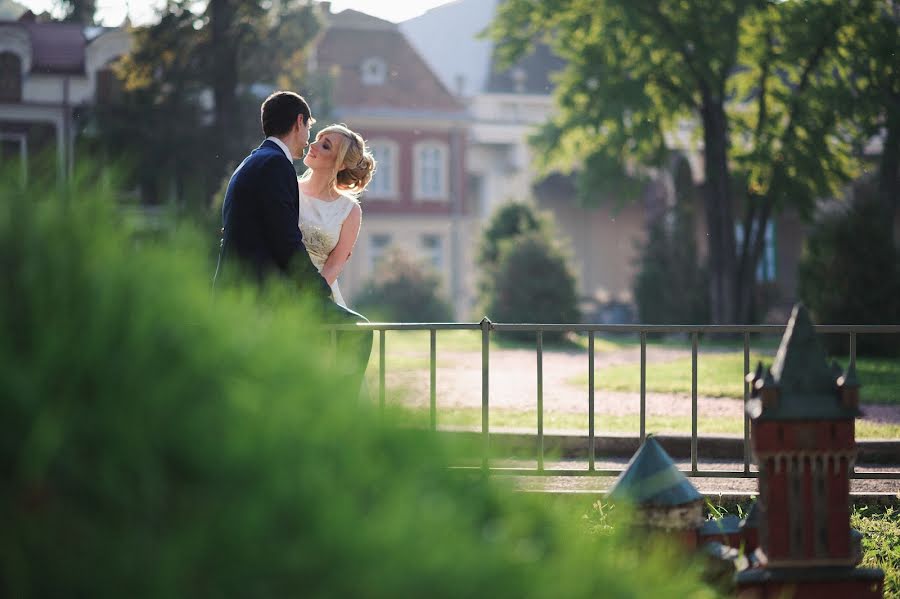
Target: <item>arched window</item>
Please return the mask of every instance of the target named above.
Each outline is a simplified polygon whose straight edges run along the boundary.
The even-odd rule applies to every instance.
[[[11,52],[0,52],[0,101],[5,103],[20,102],[22,98],[22,71],[21,60],[19,56]]]

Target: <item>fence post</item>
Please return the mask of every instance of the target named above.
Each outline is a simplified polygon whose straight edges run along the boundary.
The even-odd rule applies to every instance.
[[[482,334],[482,426],[483,446],[482,467],[484,471],[487,471],[489,464],[490,438],[489,437],[489,359],[490,331],[492,327],[491,321],[485,316],[480,322]]]

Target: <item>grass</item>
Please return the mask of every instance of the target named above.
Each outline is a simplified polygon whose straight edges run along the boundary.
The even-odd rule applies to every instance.
[[[491,429],[516,428],[536,431],[536,410],[516,410],[495,408],[489,411]],[[543,425],[545,432],[580,431],[587,435],[588,426],[586,414],[545,412]],[[438,407],[436,417],[438,426],[471,427],[481,427],[481,410],[477,408],[456,408],[442,409]],[[608,415],[596,414],[595,419],[595,430],[599,433],[639,433],[639,419],[637,415]],[[691,434],[691,422],[689,417],[674,417],[647,415],[646,427],[647,433]],[[703,435],[743,435],[743,422],[738,418],[702,418],[698,419],[698,434]],[[860,439],[900,438],[900,424],[875,423],[859,420],[856,424],[856,436]],[[427,422],[429,413],[427,407],[408,410],[407,418],[414,423]],[[391,397],[398,396],[392,393]]]
[[[863,533],[863,557],[862,566],[881,568],[885,572],[884,595],[885,599],[900,599],[900,511],[891,506],[878,506],[872,507],[864,506],[855,509],[851,516],[851,526]]]
[[[743,397],[743,351],[734,353],[704,354],[698,355],[697,368],[697,386],[699,395],[711,397],[726,397],[739,399]],[[857,363],[857,371],[862,384],[861,392],[864,403],[900,405],[900,360],[893,359],[859,357]],[[654,363],[646,370],[646,389],[652,392],[690,394],[692,389],[690,357],[659,363]],[[603,390],[639,392],[640,364],[627,364],[598,369],[595,377],[596,389]],[[771,365],[772,356],[751,352],[750,361],[751,371],[759,360]],[[574,385],[586,385],[589,377],[585,374],[572,378],[569,382]]]

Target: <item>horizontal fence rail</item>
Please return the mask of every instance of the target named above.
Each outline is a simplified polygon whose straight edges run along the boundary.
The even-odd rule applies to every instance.
[[[579,476],[618,476],[623,469],[596,469],[595,394],[595,337],[596,333],[617,334],[638,334],[640,342],[640,381],[639,438],[642,443],[646,437],[646,351],[648,334],[681,334],[689,336],[691,344],[691,422],[690,467],[681,471],[692,477],[725,478],[756,478],[759,474],[751,469],[750,420],[745,411],[743,417],[743,468],[739,470],[703,470],[698,467],[698,352],[700,335],[741,335],[743,344],[743,365],[745,375],[750,373],[750,335],[782,335],[787,325],[674,325],[494,323],[486,318],[478,323],[367,323],[332,325],[325,327],[332,332],[368,330],[378,333],[379,348],[378,401],[381,410],[385,407],[385,376],[386,332],[391,331],[430,331],[429,364],[429,423],[432,430],[437,429],[436,379],[437,333],[441,331],[481,330],[481,380],[482,384],[481,419],[482,452],[480,469],[491,474],[506,475]],[[530,332],[535,334],[535,349],[537,372],[536,406],[537,459],[535,468],[492,466],[490,462],[490,392],[489,388],[491,332]],[[543,384],[543,336],[545,332],[561,332],[582,333],[588,335],[588,469],[545,468]],[[845,334],[849,336],[849,361],[856,363],[857,336],[861,334],[900,334],[900,325],[814,325],[815,332],[822,334]],[[900,472],[868,470],[851,474],[856,479],[900,479]],[[745,405],[751,393],[745,378],[743,385],[743,397]]]

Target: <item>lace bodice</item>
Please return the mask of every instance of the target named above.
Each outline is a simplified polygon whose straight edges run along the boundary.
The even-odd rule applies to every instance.
[[[343,223],[352,209],[354,201],[348,197],[340,196],[334,201],[324,201],[305,194],[300,189],[299,198],[299,227],[302,233],[304,243],[312,261],[316,268],[321,271],[329,255],[338,242]],[[336,281],[332,286],[335,302],[345,306]]]

